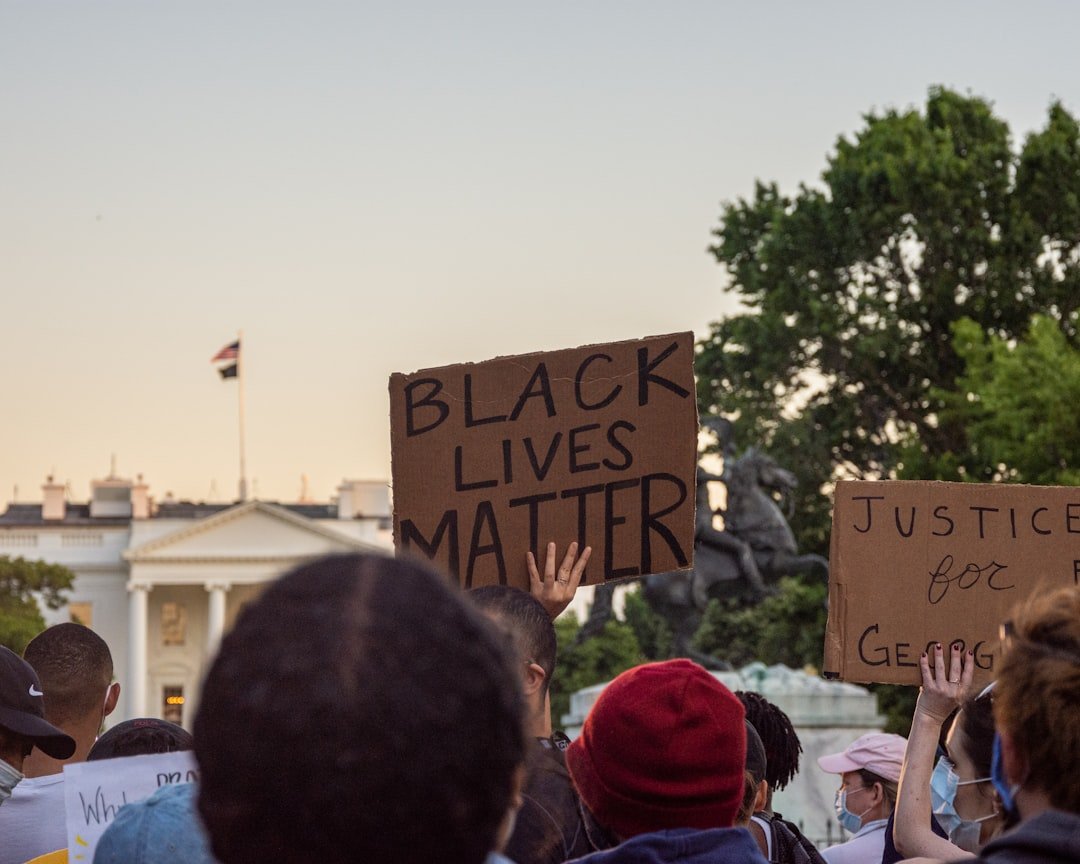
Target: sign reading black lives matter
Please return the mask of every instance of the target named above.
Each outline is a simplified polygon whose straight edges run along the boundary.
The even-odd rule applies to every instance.
[[[390,376],[394,541],[399,552],[425,555],[467,588],[488,584],[509,584],[528,589],[526,550],[542,555],[548,541],[557,542],[560,556],[572,540],[594,548],[584,581],[594,583],[692,567],[697,429],[692,333],[679,334],[512,357]]]
[[[1016,604],[1032,594],[1080,583],[1080,488],[912,481],[838,482],[835,493],[830,564],[829,618],[825,642],[825,675],[855,682],[919,684],[919,656],[939,641],[947,649],[955,642],[974,653],[977,682],[993,679],[1000,654],[999,628]]]

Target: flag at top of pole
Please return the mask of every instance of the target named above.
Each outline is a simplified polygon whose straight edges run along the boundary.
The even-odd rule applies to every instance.
[[[247,500],[247,490],[245,456],[245,437],[243,379],[240,373],[241,358],[240,353],[241,340],[242,336],[238,334],[238,338],[221,349],[211,359],[211,363],[225,363],[218,366],[217,370],[223,380],[235,378],[238,382],[239,410],[239,465],[240,471],[238,500],[242,502]]]
[[[239,339],[223,347],[211,360],[212,363],[231,360],[238,361],[227,365],[218,367],[218,371],[223,380],[239,377],[240,342]]]

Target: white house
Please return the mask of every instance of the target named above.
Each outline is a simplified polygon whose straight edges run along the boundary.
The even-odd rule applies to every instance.
[[[124,697],[110,722],[141,716],[159,716],[189,726],[197,706],[199,684],[217,644],[242,607],[267,583],[292,567],[319,555],[357,551],[392,551],[389,491],[385,481],[343,481],[336,502],[283,504],[260,501],[218,504],[150,500],[146,484],[112,476],[91,483],[91,500],[83,505],[66,501],[66,486],[47,480],[41,504],[12,503],[0,517],[0,554],[63,564],[77,574],[68,604],[60,610],[42,610],[49,624],[75,619],[90,626],[108,642]]]

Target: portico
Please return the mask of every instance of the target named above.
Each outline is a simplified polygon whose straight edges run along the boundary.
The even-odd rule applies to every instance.
[[[125,684],[127,717],[164,716],[189,726],[197,706],[198,686],[222,638],[245,604],[258,594],[261,587],[289,569],[318,556],[360,551],[386,552],[331,527],[272,504],[259,501],[243,503],[198,520],[157,520],[133,523],[130,548],[123,555],[128,564],[128,669]]]

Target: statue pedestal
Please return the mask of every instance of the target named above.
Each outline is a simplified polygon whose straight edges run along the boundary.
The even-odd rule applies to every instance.
[[[735,672],[712,672],[728,689],[758,692],[787,713],[803,746],[799,772],[790,785],[774,794],[773,809],[800,826],[806,836],[821,849],[843,840],[832,803],[840,777],[824,773],[815,762],[819,756],[841,751],[859,735],[883,729],[885,718],[878,713],[876,697],[864,687],[825,679],[781,665],[769,666],[755,662]],[[569,712],[561,718],[566,734],[573,739],[577,736],[588,712],[606,685],[598,684],[578,691],[571,695]]]

